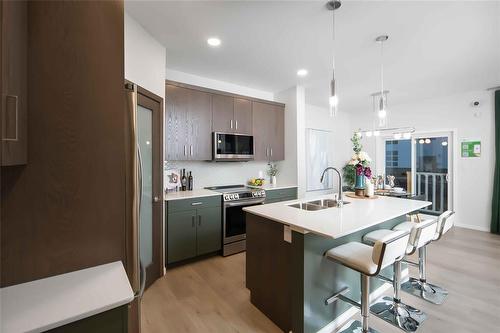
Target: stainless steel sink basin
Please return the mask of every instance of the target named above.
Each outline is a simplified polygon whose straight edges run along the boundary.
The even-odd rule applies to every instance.
[[[299,203],[288,205],[291,207],[301,209],[303,210],[314,211],[320,210],[328,208],[328,207],[321,206],[306,202],[307,203]]]
[[[289,205],[291,207],[301,209],[303,210],[314,211],[331,208],[336,207],[337,207],[337,201],[330,199],[324,199],[320,200],[314,200],[302,203],[297,203]],[[344,205],[351,203],[349,202],[343,201]]]
[[[330,199],[323,199],[321,200],[317,200],[306,202],[308,203],[316,205],[323,206],[329,208],[333,207],[337,207],[337,201]],[[342,203],[345,205],[350,203],[351,202],[345,201]]]

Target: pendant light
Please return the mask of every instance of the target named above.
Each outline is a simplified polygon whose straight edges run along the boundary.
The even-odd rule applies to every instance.
[[[384,75],[383,48],[384,42],[388,40],[389,36],[387,35],[381,35],[376,38],[375,41],[380,44],[381,60],[380,73],[381,87],[378,104],[378,112],[377,112],[379,120],[379,126],[386,126],[387,108],[387,96],[384,90]]]
[[[337,0],[332,0],[334,1],[329,1],[326,5],[328,9],[332,11],[332,79],[330,83],[330,91],[329,104],[330,116],[332,117],[336,116],[338,107],[338,98],[336,88],[335,64],[335,11],[341,7],[341,2]]]

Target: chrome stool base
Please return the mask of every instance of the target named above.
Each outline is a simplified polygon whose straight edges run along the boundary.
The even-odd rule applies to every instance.
[[[415,332],[422,324],[426,320],[427,316],[424,312],[403,303],[396,303],[393,298],[387,296],[377,300],[370,308],[370,312],[376,316],[406,332]]]
[[[363,331],[361,322],[357,320],[351,320],[338,331],[338,333],[378,333],[380,332],[374,329],[370,328],[369,327],[368,331]]]
[[[415,278],[410,277],[410,280],[402,284],[402,290],[417,297],[421,298],[431,303],[439,305],[443,303],[448,295],[448,291],[440,287],[420,280]]]

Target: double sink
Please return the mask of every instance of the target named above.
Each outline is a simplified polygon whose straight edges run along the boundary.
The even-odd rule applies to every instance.
[[[310,211],[316,211],[331,208],[338,207],[338,202],[337,200],[329,199],[323,199],[319,200],[315,200],[299,203],[288,205],[290,207]],[[343,205],[349,204],[351,202],[343,201]]]

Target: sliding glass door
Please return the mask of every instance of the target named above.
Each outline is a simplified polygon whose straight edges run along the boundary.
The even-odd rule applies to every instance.
[[[449,209],[452,205],[452,200],[453,186],[452,182],[453,166],[453,140],[451,131],[450,132],[423,133],[416,134],[410,139],[404,139],[396,140],[392,138],[385,138],[383,143],[384,147],[383,149],[385,158],[384,163],[384,171],[386,176],[394,176],[396,186],[401,187],[406,191],[424,200],[431,201],[433,204],[425,209],[428,213],[437,215]]]

